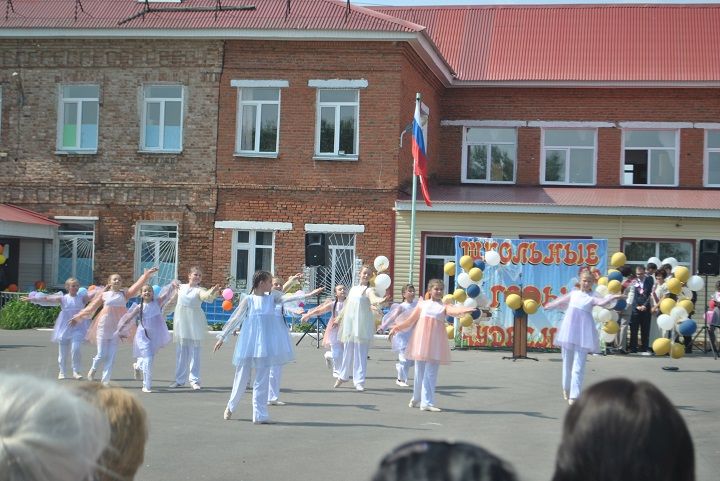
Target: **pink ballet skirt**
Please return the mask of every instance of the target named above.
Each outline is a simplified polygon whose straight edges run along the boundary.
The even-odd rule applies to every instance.
[[[86,340],[94,344],[98,344],[106,340],[117,339],[116,333],[120,320],[127,311],[126,304],[127,302],[124,291],[109,291],[102,292],[101,296],[104,304],[103,308],[100,312],[94,319],[86,335]]]
[[[322,344],[326,349],[330,349],[334,344],[341,342],[339,339],[339,327],[337,324],[333,324],[337,316],[342,309],[344,305],[344,301],[337,301],[335,308],[335,310],[329,320],[328,319],[327,327],[323,336]]]
[[[418,304],[422,309],[420,316],[407,343],[405,350],[405,357],[410,360],[433,362],[441,364],[450,364],[450,348],[448,343],[445,318],[445,305],[429,300],[422,300]]]

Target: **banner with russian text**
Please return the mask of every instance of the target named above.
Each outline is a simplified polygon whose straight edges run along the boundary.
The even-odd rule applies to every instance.
[[[520,294],[523,299],[533,299],[541,305],[574,289],[578,281],[581,270],[606,272],[607,260],[607,239],[508,239],[465,237],[455,236],[456,258],[456,279],[461,270],[460,259],[466,255],[481,261],[487,251],[496,251],[500,257],[500,263],[495,266],[485,264],[481,284],[481,292],[488,298],[491,317],[469,327],[460,327],[455,320],[455,347],[499,348],[512,347],[514,311],[505,304],[505,296],[513,293]],[[555,349],[553,339],[562,319],[563,313],[557,310],[545,311],[541,306],[537,312],[528,316],[528,350]]]

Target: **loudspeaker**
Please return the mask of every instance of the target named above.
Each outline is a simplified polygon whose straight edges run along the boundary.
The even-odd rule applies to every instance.
[[[305,264],[308,266],[325,266],[325,236],[322,234],[312,233],[310,234],[306,234],[306,255]]]
[[[720,241],[716,240],[704,239],[700,241],[700,245],[698,261],[698,272],[702,275],[711,275],[716,276],[720,274]]]

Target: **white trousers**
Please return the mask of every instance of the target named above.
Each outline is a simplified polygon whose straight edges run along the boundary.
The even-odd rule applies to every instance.
[[[63,340],[59,342],[58,346],[59,356],[58,354],[59,373],[65,376],[66,374],[65,367],[66,361],[69,351],[71,358],[71,363],[73,374],[80,373],[82,369],[81,364],[81,347],[83,340],[81,339],[77,340],[71,339]]]
[[[137,359],[137,364],[138,368],[142,371],[143,375],[143,387],[148,390],[152,390],[152,369],[154,358],[154,356],[150,356],[148,357],[141,357]]]
[[[268,402],[273,401],[277,401],[279,397],[280,393],[280,385],[282,373],[282,365],[278,365],[270,367],[269,377]]]
[[[402,381],[407,382],[408,378],[408,369],[412,366],[414,362],[406,359],[403,351],[398,354],[398,362],[396,363],[396,367],[398,375],[397,374],[397,379]]]
[[[330,352],[332,357],[333,367],[333,372],[336,376],[338,375],[342,365],[344,352],[344,346],[342,342],[336,342],[331,344],[331,348]]]
[[[189,343],[183,343],[181,342],[176,344],[176,363],[175,382],[180,385],[184,385],[189,379],[190,383],[200,383],[200,346]]]
[[[434,406],[434,399],[438,373],[439,369],[439,363],[435,362],[421,361],[415,361],[415,375],[413,387],[413,394],[412,401],[416,403],[420,400],[420,407]]]
[[[270,367],[257,367],[255,370],[255,377],[253,385],[253,422],[259,422],[269,420],[267,405]],[[245,391],[252,369],[250,366],[242,364],[236,368],[231,395],[226,408],[231,412],[234,412]]]
[[[118,346],[118,340],[114,339],[104,340],[97,343],[97,354],[93,359],[91,369],[97,371],[101,363],[103,364],[103,368],[101,380],[104,384],[110,381],[114,361]]]
[[[342,363],[338,375],[341,380],[346,381],[350,378],[352,372],[353,384],[356,386],[364,386],[366,375],[367,358],[369,350],[369,343],[364,343],[349,342],[344,343]]]
[[[567,392],[569,398],[574,400],[578,398],[582,389],[586,359],[588,351],[581,349],[569,349],[563,347],[561,350],[563,363],[562,384],[563,391]]]

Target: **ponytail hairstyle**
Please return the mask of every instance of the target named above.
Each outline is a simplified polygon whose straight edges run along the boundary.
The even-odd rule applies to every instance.
[[[339,284],[335,286],[334,293],[334,300],[332,309],[331,316],[334,316],[335,314],[336,307],[339,300],[337,296],[337,291],[338,287],[342,287],[344,288],[345,286],[341,284]]]
[[[250,290],[251,295],[259,285],[260,283],[269,279],[272,280],[272,274],[267,271],[259,270],[254,273],[252,280],[252,286]]]

